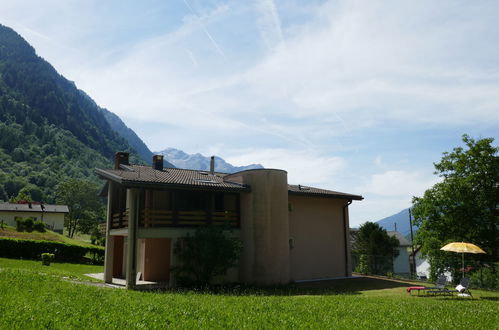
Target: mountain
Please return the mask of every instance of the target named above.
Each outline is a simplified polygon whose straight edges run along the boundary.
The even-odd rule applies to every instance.
[[[168,148],[162,151],[156,152],[158,154],[162,154],[167,161],[179,168],[182,168],[198,170],[210,170],[210,165],[211,157],[206,157],[199,153],[193,154],[188,154],[180,150],[173,148]],[[226,173],[232,173],[245,170],[263,168],[263,166],[259,164],[253,164],[245,166],[234,166],[228,163],[224,159],[215,156],[215,171]]]
[[[130,143],[113,129],[106,118],[104,111],[76,87],[74,83],[61,76],[50,64],[36,54],[35,50],[18,34],[10,28],[0,25],[0,200],[5,200],[14,196],[22,190],[31,194],[34,199],[54,203],[55,189],[58,183],[68,178],[86,178],[97,182],[98,179],[94,173],[94,167],[111,167],[113,155],[117,150],[131,152],[131,161],[139,162],[152,161],[141,157]]]
[[[121,119],[121,118],[112,112],[104,108],[99,107],[85,92],[81,91],[79,92],[87,98],[88,98],[89,102],[92,102],[98,110],[102,113],[112,129],[116,132],[122,137],[136,150],[140,157],[148,163],[151,163],[153,154],[147,146],[133,130],[126,126],[126,125]],[[164,160],[164,167],[175,167],[174,165]]]
[[[405,237],[410,239],[410,231],[409,212],[409,208],[403,210],[398,213],[379,220],[374,222],[379,224],[380,226],[388,231],[394,231],[396,225],[396,230],[402,234]],[[415,233],[419,227],[413,226],[413,232]]]

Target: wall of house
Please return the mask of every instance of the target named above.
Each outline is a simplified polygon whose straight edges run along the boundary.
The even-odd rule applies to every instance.
[[[7,211],[2,211],[0,214],[0,221],[3,220],[7,225],[15,227],[16,223],[15,218],[18,217],[26,218],[29,217],[36,218],[36,220],[42,220],[42,212],[23,212],[15,211],[17,212]],[[43,222],[51,228],[56,232],[63,233],[64,225],[64,213],[55,213],[43,212]]]
[[[394,260],[393,265],[395,274],[410,274],[409,253],[410,255],[409,248],[405,246],[402,246],[398,248],[399,254]]]
[[[142,272],[144,280],[151,281],[170,281],[171,286],[175,284],[175,280],[174,276],[170,276],[170,269],[178,265],[179,261],[173,252],[175,245],[179,239],[188,235],[194,235],[195,228],[165,228],[139,228],[138,233],[139,241],[138,245],[137,258],[138,271]],[[214,284],[240,282],[238,268],[230,268],[225,276],[219,276],[214,279]],[[240,238],[240,230],[235,229],[231,232],[235,237]]]
[[[345,241],[343,223],[343,207],[347,201],[337,199],[290,195],[289,200],[290,266],[290,278],[295,281],[342,277],[346,276]]]
[[[138,240],[137,263],[137,271],[142,273],[142,279],[146,281],[163,282],[168,282],[170,278],[170,272],[171,238],[147,238]]]
[[[281,170],[262,169],[239,172],[225,179],[250,185],[251,193],[241,193],[241,237],[243,244],[243,248],[240,261],[240,280],[247,283],[270,284],[288,283],[290,279],[289,274],[289,230],[287,209],[288,199],[287,172]]]

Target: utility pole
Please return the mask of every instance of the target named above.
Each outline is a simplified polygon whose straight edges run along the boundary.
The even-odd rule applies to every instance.
[[[412,217],[411,210],[409,207],[409,217],[410,227],[411,239],[412,257],[412,274],[410,275],[415,275],[416,273],[416,264],[415,260],[414,241],[413,234]]]

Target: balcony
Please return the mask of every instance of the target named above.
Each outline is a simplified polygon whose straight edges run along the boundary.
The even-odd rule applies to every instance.
[[[240,220],[239,213],[234,211],[215,211],[211,212],[203,211],[182,211],[162,210],[150,209],[146,208],[140,212],[139,223],[139,227],[144,228],[171,227],[195,227],[210,224],[226,224],[232,227],[238,228],[240,224]],[[128,228],[128,211],[123,211],[125,212],[113,213],[111,224],[113,229],[124,228]]]

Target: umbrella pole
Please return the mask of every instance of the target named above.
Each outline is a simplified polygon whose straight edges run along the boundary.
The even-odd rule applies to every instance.
[[[462,278],[464,278],[464,251],[462,254]]]

